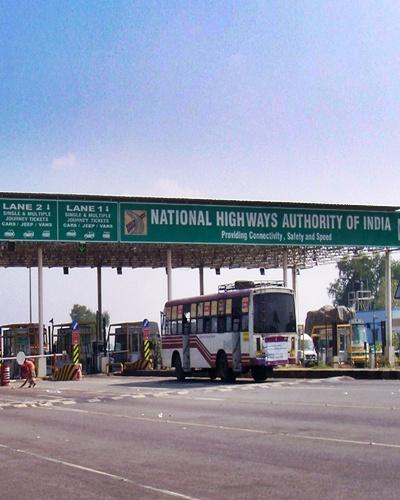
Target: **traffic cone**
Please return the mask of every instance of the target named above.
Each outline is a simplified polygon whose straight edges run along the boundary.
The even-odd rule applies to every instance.
[[[78,368],[76,376],[76,380],[78,381],[82,381],[83,377],[82,372],[82,365],[80,364],[78,364]]]

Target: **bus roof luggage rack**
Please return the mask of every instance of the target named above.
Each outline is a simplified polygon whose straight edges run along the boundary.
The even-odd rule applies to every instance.
[[[218,292],[223,292],[233,290],[238,290],[255,288],[259,288],[271,286],[283,286],[283,280],[273,280],[271,281],[236,281],[233,283],[223,284],[218,286]]]

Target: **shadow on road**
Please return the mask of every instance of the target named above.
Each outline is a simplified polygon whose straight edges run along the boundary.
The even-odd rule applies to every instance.
[[[235,383],[223,383],[218,380],[213,380],[201,378],[188,378],[183,382],[179,382],[175,379],[169,379],[145,380],[141,377],[135,378],[133,376],[131,381],[123,383],[116,382],[111,385],[125,387],[136,387],[141,388],[145,387],[152,388],[178,388],[182,389],[201,388],[207,388],[237,386],[255,385],[259,384],[250,379],[237,379]],[[279,382],[279,380],[269,379],[262,383],[275,383]],[[124,381],[131,377],[121,377]]]

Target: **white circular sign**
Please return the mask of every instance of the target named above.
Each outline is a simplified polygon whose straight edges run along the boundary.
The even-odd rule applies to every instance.
[[[17,361],[18,364],[21,365],[25,362],[26,356],[24,352],[23,351],[19,351],[21,352],[18,352],[16,357]]]

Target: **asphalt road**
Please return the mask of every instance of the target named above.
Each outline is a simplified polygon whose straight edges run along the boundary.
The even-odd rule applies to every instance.
[[[0,490],[2,499],[29,496],[38,499],[163,499],[167,498],[208,499],[355,499],[399,499],[400,437],[400,385],[398,381],[354,380],[345,377],[319,380],[273,380],[257,384],[244,379],[227,386],[215,381],[193,379],[181,384],[169,378],[140,378],[94,376],[85,378],[82,382],[60,382],[40,381],[35,389],[19,389],[16,383],[0,388]]]

